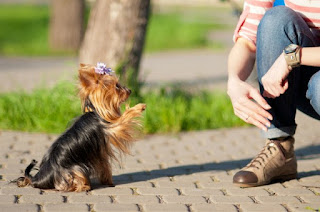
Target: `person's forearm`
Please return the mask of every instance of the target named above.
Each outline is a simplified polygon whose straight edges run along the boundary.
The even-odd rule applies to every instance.
[[[310,66],[320,67],[320,47],[303,47],[300,52],[301,60],[301,65]]]
[[[235,79],[239,79],[243,81],[245,81],[249,76],[252,71],[254,65],[255,59],[255,46],[247,40],[243,38],[239,38],[230,52],[228,60],[228,74],[229,80]]]

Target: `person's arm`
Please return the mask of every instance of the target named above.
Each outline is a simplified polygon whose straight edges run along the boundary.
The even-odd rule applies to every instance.
[[[255,53],[256,47],[248,40],[244,38],[239,38],[236,42],[233,48],[231,49],[228,60],[228,70],[229,80],[234,80],[232,79],[244,81],[248,78],[252,71],[255,61]]]
[[[275,98],[281,95],[287,90],[289,86],[288,82],[287,77],[292,70],[290,66],[289,68],[285,59],[284,53],[282,53],[277,59],[268,71],[262,78],[262,84],[264,88],[263,96],[270,98]],[[302,47],[300,51],[300,65],[320,67],[320,47]]]
[[[309,66],[320,67],[320,47],[302,47],[300,51],[300,58],[301,56],[300,63],[302,65]]]
[[[239,38],[236,42],[229,55],[228,62],[228,94],[230,97],[234,110],[235,115],[236,115],[243,120],[248,123],[250,123],[266,131],[267,130],[266,126],[270,126],[270,122],[268,121],[272,119],[271,114],[266,111],[271,108],[260,94],[258,90],[247,83],[245,81],[249,76],[252,71],[254,65],[255,59],[255,46],[248,40],[244,38]]]

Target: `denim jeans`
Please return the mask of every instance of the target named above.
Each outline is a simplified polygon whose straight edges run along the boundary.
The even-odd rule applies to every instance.
[[[297,127],[295,120],[296,111],[297,109],[314,118],[320,120],[320,67],[301,66],[292,70],[288,76],[289,88],[285,93],[274,99],[265,98],[272,108],[269,112],[272,114],[273,118],[267,132],[262,132],[264,137],[271,139],[281,137],[294,135]],[[311,47],[320,46],[320,37],[315,35],[298,13],[287,7],[283,6],[279,6],[268,10],[262,19],[259,25],[257,35],[257,47],[256,58],[259,84],[261,95],[263,92],[263,87],[261,83],[261,79],[268,70],[283,51],[285,47],[292,43],[304,47]]]

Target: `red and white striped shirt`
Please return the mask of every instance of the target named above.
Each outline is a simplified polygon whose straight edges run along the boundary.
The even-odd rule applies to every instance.
[[[269,9],[273,7],[274,0],[245,0],[243,10],[236,28],[233,38],[235,42],[239,37],[245,38],[251,41],[255,44],[256,40],[257,29],[260,22],[265,13]],[[316,30],[320,34],[320,0],[285,0],[285,6],[289,7],[299,13],[311,29]]]

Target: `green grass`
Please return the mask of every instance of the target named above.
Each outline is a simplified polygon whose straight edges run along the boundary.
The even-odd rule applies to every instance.
[[[50,50],[48,42],[49,12],[48,6],[42,5],[0,5],[0,55],[14,56],[17,55],[57,55],[76,54],[73,52],[55,52]],[[206,37],[208,31],[223,28],[223,25],[214,22],[211,18],[204,15],[195,15],[194,18],[190,18],[193,13],[189,12],[187,16],[183,11],[172,11],[167,13],[155,13],[151,15],[150,21],[148,29],[145,48],[147,52],[156,51],[178,49],[185,49],[207,47],[213,46],[221,48],[220,43],[210,44]],[[89,9],[87,9],[86,16],[88,20]]]
[[[158,14],[153,14],[151,17],[147,34],[146,43],[146,52],[163,50],[182,49],[187,49],[208,47],[214,45],[218,45],[212,43],[207,39],[207,35],[210,30],[218,29],[222,29],[225,27],[222,25],[217,23],[209,22],[206,18],[197,16],[192,19],[178,11],[174,12]]]
[[[147,109],[144,114],[143,120],[144,132],[149,134],[156,133],[173,133],[183,131],[211,129],[226,127],[243,126],[244,122],[237,118],[233,113],[232,107],[228,97],[223,93],[211,93],[204,91],[199,91],[194,93],[190,93],[174,88],[169,89],[162,89],[158,92],[152,91],[153,92],[143,93],[141,97],[130,97],[130,103],[132,107],[134,103],[143,102],[147,104]],[[55,133],[61,133],[72,121],[76,116],[81,115],[80,102],[77,97],[74,85],[66,83],[60,83],[53,88],[37,89],[30,93],[20,92],[13,92],[0,94],[0,129],[25,131]]]
[[[51,89],[47,89],[43,88],[39,89],[35,89],[32,93],[26,93],[22,91],[6,93],[0,94],[0,129],[7,129],[27,131],[60,133],[64,130],[72,119],[80,114],[80,103],[75,94],[75,90],[73,85],[66,83],[61,83]]]
[[[48,40],[48,26],[49,18],[48,16],[49,12],[48,7],[44,6],[35,6],[1,5],[0,10],[0,54],[5,55],[47,55],[51,53],[49,49]]]

